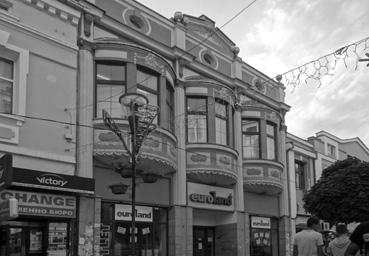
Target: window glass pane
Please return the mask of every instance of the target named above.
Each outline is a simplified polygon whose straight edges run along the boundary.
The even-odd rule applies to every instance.
[[[67,255],[68,233],[68,224],[66,223],[57,223],[59,222],[51,223],[53,222],[49,223],[48,232],[48,255],[52,256],[59,255]]]
[[[227,124],[226,120],[220,118],[216,118],[215,120],[216,124],[215,130],[216,134],[216,143],[218,144],[227,145]]]
[[[156,76],[150,73],[139,70],[137,70],[137,84],[139,84],[147,88],[157,91],[158,87],[158,76]]]
[[[245,135],[244,133],[243,138],[243,157],[246,158],[259,158],[259,135]]]
[[[166,99],[167,105],[167,120],[168,124],[166,126],[168,127],[170,131],[174,131],[174,91],[170,84],[167,83],[166,89],[167,91]]]
[[[267,124],[266,128],[267,132],[267,134],[274,137],[275,135],[275,126],[273,125]]]
[[[124,114],[122,110],[121,104],[119,102],[119,97],[123,94],[125,93],[125,86],[121,86],[104,84],[99,84],[97,85],[96,96],[96,116],[101,118],[102,114],[102,109],[104,109],[113,117],[117,117],[121,118]]]
[[[215,106],[215,111],[216,115],[221,116],[225,118],[227,117],[226,104],[216,101]]]
[[[197,142],[206,142],[207,140],[207,127],[206,122],[207,120],[205,115],[188,115],[188,142],[194,143]]]
[[[8,79],[13,80],[13,62],[8,60],[0,59],[0,77]]]
[[[12,111],[12,101],[13,87],[13,83],[11,82],[0,80],[0,112],[3,113],[10,114]]]
[[[245,132],[259,132],[259,125],[258,121],[248,120],[242,120],[242,131]]]
[[[267,138],[267,159],[275,159],[275,142],[274,138],[268,137]]]
[[[118,81],[125,81],[126,78],[125,73],[125,66],[123,65],[100,64],[97,64],[97,73],[96,75],[98,80],[102,80],[111,81],[111,80]]]
[[[190,112],[206,112],[207,110],[207,106],[206,99],[202,98],[187,98],[187,111]]]

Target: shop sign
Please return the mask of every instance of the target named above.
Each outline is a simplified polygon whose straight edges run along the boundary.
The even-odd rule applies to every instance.
[[[271,229],[271,220],[270,218],[262,217],[252,216],[251,219],[251,227],[254,228]]]
[[[188,205],[192,206],[192,207],[208,209],[221,210],[232,211],[234,210],[233,195],[233,190],[231,189],[200,184],[192,183],[188,182],[187,190],[188,192]]]
[[[57,190],[63,191],[85,193],[93,194],[95,187],[95,183],[94,179],[76,176],[53,173],[44,172],[32,170],[16,168],[13,168],[13,174],[12,185],[21,186],[33,187],[37,188]]]
[[[132,205],[115,204],[115,220],[124,221],[131,221],[132,219]],[[153,220],[153,207],[137,206],[135,208],[135,221],[140,222],[152,222]]]
[[[10,198],[6,200],[1,202],[0,205],[0,221],[4,221],[14,219],[18,217],[18,203],[17,199],[13,198]]]
[[[52,194],[30,192],[28,191],[5,190],[0,192],[0,202],[8,200],[10,198],[14,198],[18,200],[18,209],[19,215],[36,216],[61,217],[66,218],[75,218],[76,214],[76,197]]]

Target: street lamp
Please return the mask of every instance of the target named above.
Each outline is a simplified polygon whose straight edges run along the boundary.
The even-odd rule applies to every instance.
[[[133,255],[136,255],[135,244],[135,221],[136,213],[135,208],[136,200],[135,202],[136,186],[136,170],[137,158],[140,149],[144,141],[150,132],[151,133],[157,126],[151,122],[156,118],[158,111],[158,107],[156,106],[148,105],[148,99],[143,95],[135,93],[128,93],[120,96],[119,101],[128,114],[128,120],[130,129],[131,145],[131,150],[127,145],[127,143],[123,137],[122,132],[118,126],[110,116],[106,110],[102,111],[104,123],[110,130],[116,134],[122,143],[130,158],[132,171],[131,175],[132,181],[132,212],[131,216],[132,218],[131,239]],[[114,191],[121,194],[125,193],[127,187],[123,184],[117,184],[108,186]],[[152,178],[147,181],[152,182]],[[147,179],[146,174],[144,180]],[[118,189],[120,185],[122,188]]]

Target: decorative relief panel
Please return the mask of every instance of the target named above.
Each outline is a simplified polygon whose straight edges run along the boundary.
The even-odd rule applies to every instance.
[[[261,177],[265,176],[263,174],[263,168],[261,167],[248,167],[250,168],[245,168],[243,171],[243,175],[246,177]]]
[[[210,166],[210,153],[206,152],[187,152],[187,163],[190,165],[203,165]]]
[[[160,64],[157,57],[151,53],[147,54],[148,55],[143,55],[136,53],[134,55],[134,64],[141,64],[145,66],[147,66],[155,70],[160,73],[160,74],[165,75],[165,70],[164,65]]]
[[[275,179],[279,181],[281,180],[281,171],[277,169],[273,168],[268,168],[268,176],[273,179]]]

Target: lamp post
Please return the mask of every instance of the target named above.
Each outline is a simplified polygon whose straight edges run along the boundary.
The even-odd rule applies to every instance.
[[[132,255],[136,256],[135,235],[135,222],[136,212],[135,208],[136,204],[136,170],[137,158],[140,149],[144,141],[150,132],[151,133],[156,127],[156,125],[152,123],[158,112],[158,107],[156,106],[148,105],[148,99],[143,95],[135,93],[128,93],[121,96],[119,99],[120,104],[129,112],[128,119],[131,137],[131,150],[129,149],[120,129],[107,112],[106,110],[103,110],[103,119],[105,124],[110,130],[116,134],[122,143],[130,158],[132,171],[131,175],[132,183],[132,196],[131,207],[132,205],[131,216],[132,220],[131,233]],[[125,193],[124,189],[120,190]],[[119,185],[124,186],[124,183]],[[115,186],[113,185],[109,187]]]

